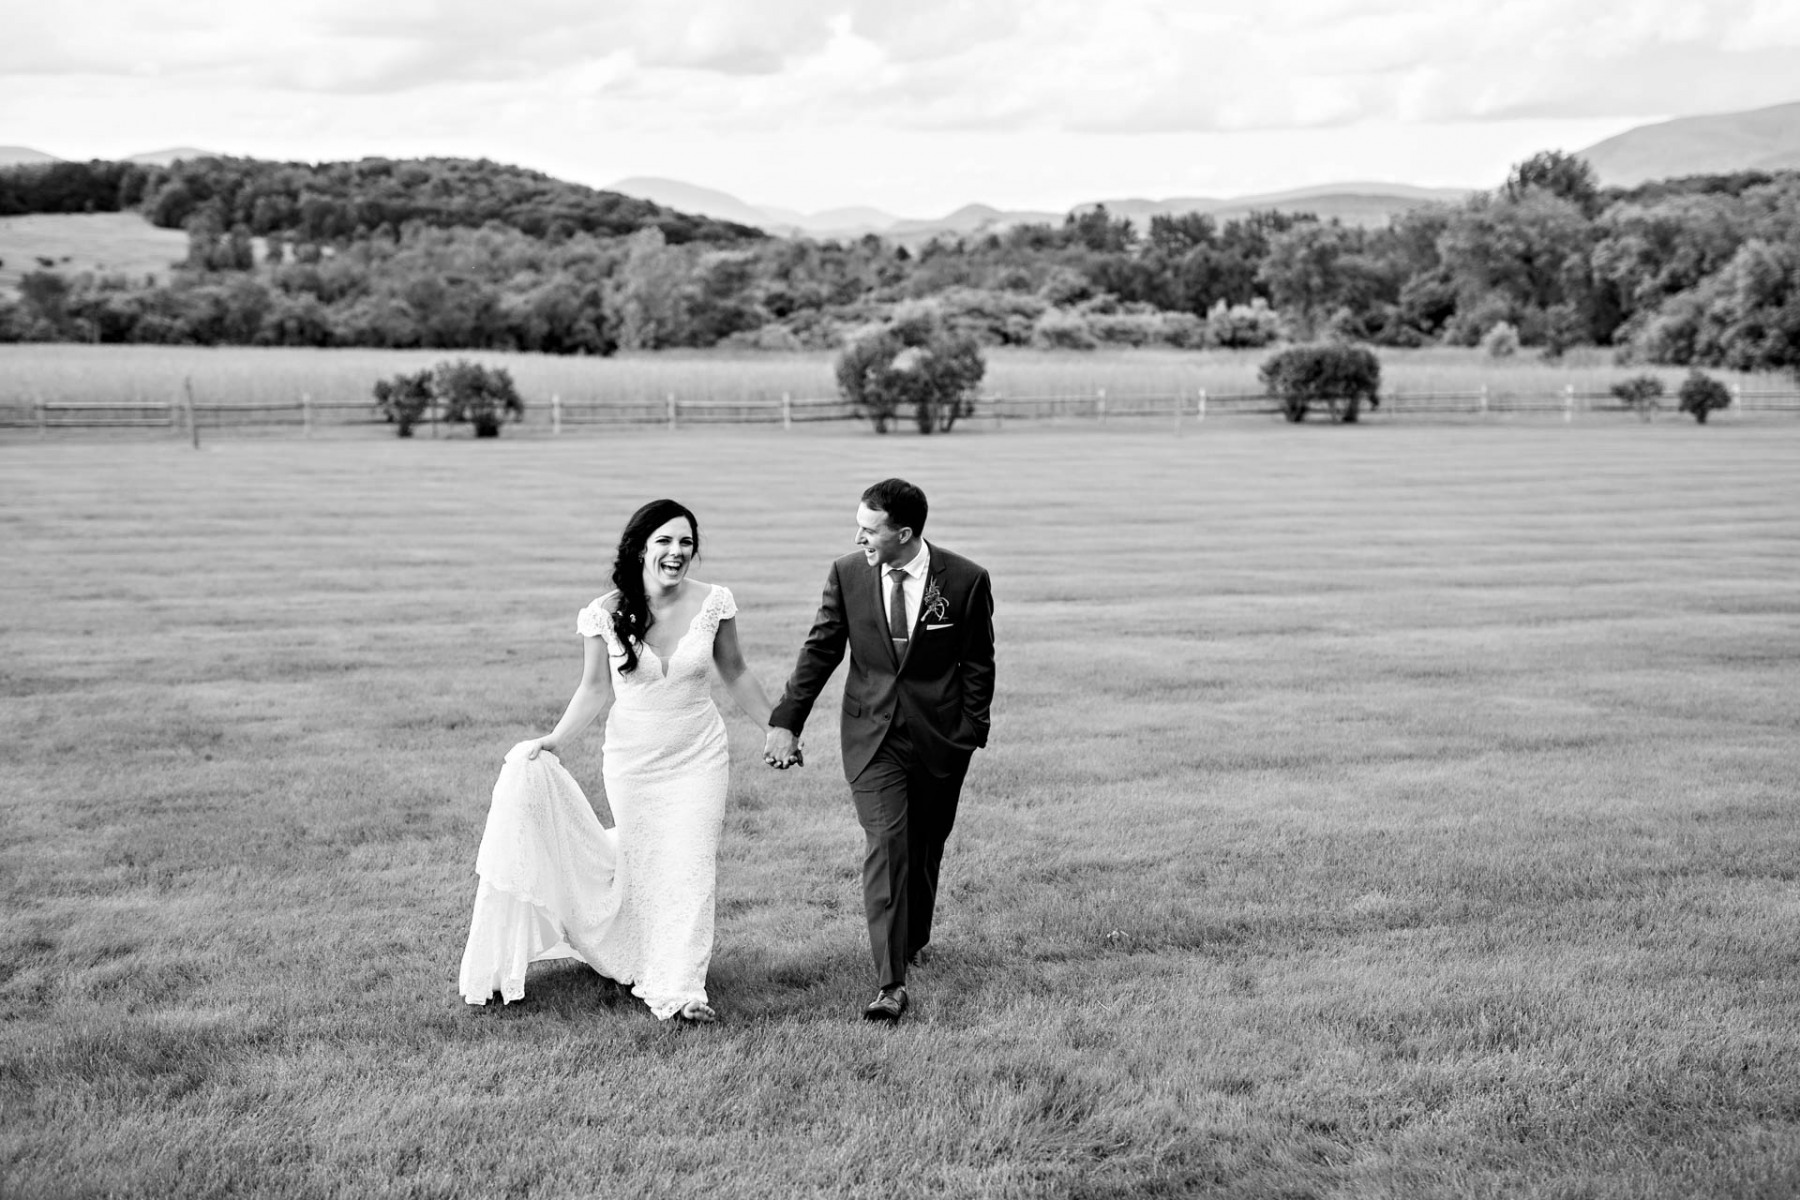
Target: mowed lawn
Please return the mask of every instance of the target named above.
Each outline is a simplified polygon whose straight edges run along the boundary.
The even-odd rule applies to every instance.
[[[0,693],[0,1195],[27,1196],[697,1196],[1792,1197],[1800,1182],[1800,424],[1599,426],[1072,428],[879,437],[860,430],[645,431],[567,441],[117,443],[0,446]],[[861,841],[838,767],[833,698],[813,716],[804,771],[762,768],[760,731],[729,709],[734,769],[711,984],[724,1021],[711,1029],[658,1024],[624,991],[573,964],[535,967],[523,1004],[472,1010],[454,990],[487,801],[504,750],[554,722],[579,674],[575,611],[601,591],[622,519],[642,500],[672,494],[701,514],[704,578],[735,590],[747,657],[771,690],[791,666],[831,557],[848,548],[860,487],[890,473],[920,482],[935,504],[928,534],[993,570],[1000,651],[992,749],[977,758],[946,864],[939,959],[914,979],[914,1012],[894,1031],[855,1020],[871,983],[856,880]],[[598,801],[599,731],[567,756]]]

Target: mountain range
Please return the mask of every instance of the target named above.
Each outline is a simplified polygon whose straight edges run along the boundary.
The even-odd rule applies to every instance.
[[[1800,169],[1800,101],[1754,110],[1725,114],[1689,117],[1634,128],[1579,152],[1594,169],[1602,186],[1632,187],[1653,180],[1689,175]]]
[[[1800,101],[1756,110],[1683,118],[1640,126],[1575,153],[1590,162],[1602,186],[1630,187],[1654,179],[1740,171],[1800,169]],[[748,203],[728,193],[677,180],[631,176],[604,189],[648,200],[679,210],[754,225],[774,233],[843,238],[873,233],[904,243],[919,243],[939,235],[958,236],[997,231],[1021,224],[1061,224],[1068,214],[1060,211],[1004,210],[972,203],[936,219],[907,219],[867,205],[809,213]],[[1382,226],[1398,213],[1431,202],[1456,202],[1474,189],[1418,187],[1395,183],[1345,181],[1279,192],[1226,198],[1187,197],[1158,200],[1119,198],[1078,205],[1072,212],[1082,212],[1103,203],[1110,213],[1143,223],[1153,216],[1203,212],[1225,221],[1256,211],[1307,212],[1355,225]],[[0,166],[62,161],[55,156],[26,147],[0,146]],[[210,151],[181,147],[134,155],[125,161],[164,165],[176,159],[206,156]]]
[[[1753,170],[1770,171],[1800,169],[1800,101],[1756,110],[1683,118],[1639,126],[1574,153],[1590,163],[1601,186],[1632,187],[1649,180]],[[840,209],[810,214],[749,204],[732,195],[673,180],[638,177],[617,181],[610,189],[688,211],[727,218],[780,233],[803,233],[815,236],[854,236],[871,231],[901,242],[995,231],[1025,223],[1061,224],[1067,213],[999,210],[983,205],[968,205],[936,220],[905,220],[874,208]],[[1205,213],[1224,221],[1255,211],[1306,212],[1354,225],[1381,226],[1398,213],[1431,202],[1456,202],[1475,189],[1427,188],[1384,182],[1344,182],[1234,198],[1114,199],[1077,205],[1077,214],[1103,203],[1109,212],[1141,223],[1156,215]]]
[[[936,219],[906,219],[870,206],[809,213],[748,203],[731,194],[676,180],[634,176],[609,185],[607,189],[678,209],[754,225],[779,234],[803,234],[816,237],[853,237],[872,232],[902,243],[925,241],[934,236],[957,236],[994,232],[1025,224],[1061,225],[1068,213],[1048,210],[1003,210],[972,203]],[[1398,212],[1429,202],[1455,202],[1470,194],[1471,189],[1413,187],[1405,184],[1357,183],[1319,185],[1282,192],[1230,198],[1111,199],[1078,205],[1074,213],[1103,205],[1112,215],[1128,217],[1141,224],[1156,215],[1209,214],[1225,221],[1256,211],[1307,212],[1357,225],[1382,226]]]

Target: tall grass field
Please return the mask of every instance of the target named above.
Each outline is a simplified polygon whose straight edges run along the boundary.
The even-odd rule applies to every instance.
[[[0,294],[16,290],[23,275],[45,269],[65,274],[91,272],[101,275],[122,275],[137,284],[150,275],[165,281],[189,251],[186,231],[158,228],[136,212],[73,214],[36,214],[0,217]]]
[[[862,429],[621,430],[570,441],[118,441],[0,445],[0,746],[0,1196],[25,1197],[1764,1197],[1800,1194],[1800,426],[1669,423],[1611,425],[1063,427],[880,438]],[[659,1025],[625,990],[572,963],[534,966],[523,1003],[472,1009],[455,992],[488,797],[507,747],[552,725],[580,673],[575,612],[601,592],[621,522],[644,499],[675,495],[701,515],[701,578],[734,589],[746,657],[770,690],[790,669],[832,557],[849,548],[860,488],[899,473],[931,495],[929,536],[991,568],[1000,652],[992,748],[976,758],[945,864],[938,959],[913,977],[913,1011],[891,1031],[856,1019],[872,991],[857,874],[862,842],[839,769],[832,696],[812,717],[806,768],[778,774],[760,765],[761,734],[726,702],[733,767],[711,985],[720,1025]],[[597,729],[565,757],[604,811]]]

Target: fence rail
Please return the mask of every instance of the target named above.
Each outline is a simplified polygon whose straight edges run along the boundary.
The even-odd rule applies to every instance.
[[[106,402],[29,399],[0,400],[0,430],[34,430],[41,436],[79,430],[157,430],[199,438],[203,431],[293,430],[306,437],[316,429],[380,426],[388,421],[370,402],[316,401],[304,395],[293,402],[211,403],[133,399]],[[836,397],[748,396],[738,399],[688,399],[667,395],[618,399],[566,400],[558,396],[526,413],[523,426],[554,436],[597,428],[716,425],[792,425],[861,419],[854,406]],[[1103,389],[1083,394],[1035,395],[984,394],[965,422],[997,429],[1016,422],[1094,422],[1163,420],[1179,425],[1224,417],[1273,416],[1282,412],[1279,401],[1265,393],[1210,393],[1203,388],[1185,392],[1111,393]],[[1645,420],[1676,415],[1676,403],[1666,396],[1651,409],[1634,409],[1609,392],[1566,389],[1553,392],[1514,392],[1491,390],[1389,392],[1362,413],[1366,421],[1388,423],[1413,417],[1494,419],[1515,416],[1548,416],[1570,422],[1585,416],[1636,415]],[[1727,420],[1749,414],[1800,414],[1800,390],[1734,390],[1731,405],[1716,414]],[[438,423],[433,413],[424,423],[435,437]]]

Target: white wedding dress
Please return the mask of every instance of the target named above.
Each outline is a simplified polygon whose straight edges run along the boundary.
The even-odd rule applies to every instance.
[[[522,998],[527,964],[545,958],[574,957],[633,989],[659,1019],[667,1019],[691,1001],[707,1001],[705,982],[713,942],[717,853],[727,792],[728,748],[724,721],[711,699],[709,670],[717,625],[737,612],[730,591],[714,585],[665,664],[649,646],[640,646],[637,668],[621,675],[624,651],[601,597],[579,613],[577,629],[607,642],[615,700],[605,723],[603,779],[616,826],[603,829],[578,784],[549,751],[530,761],[518,747],[508,754],[497,782],[477,862],[480,879],[459,986],[467,1003],[482,1005],[497,991],[507,1003]]]

